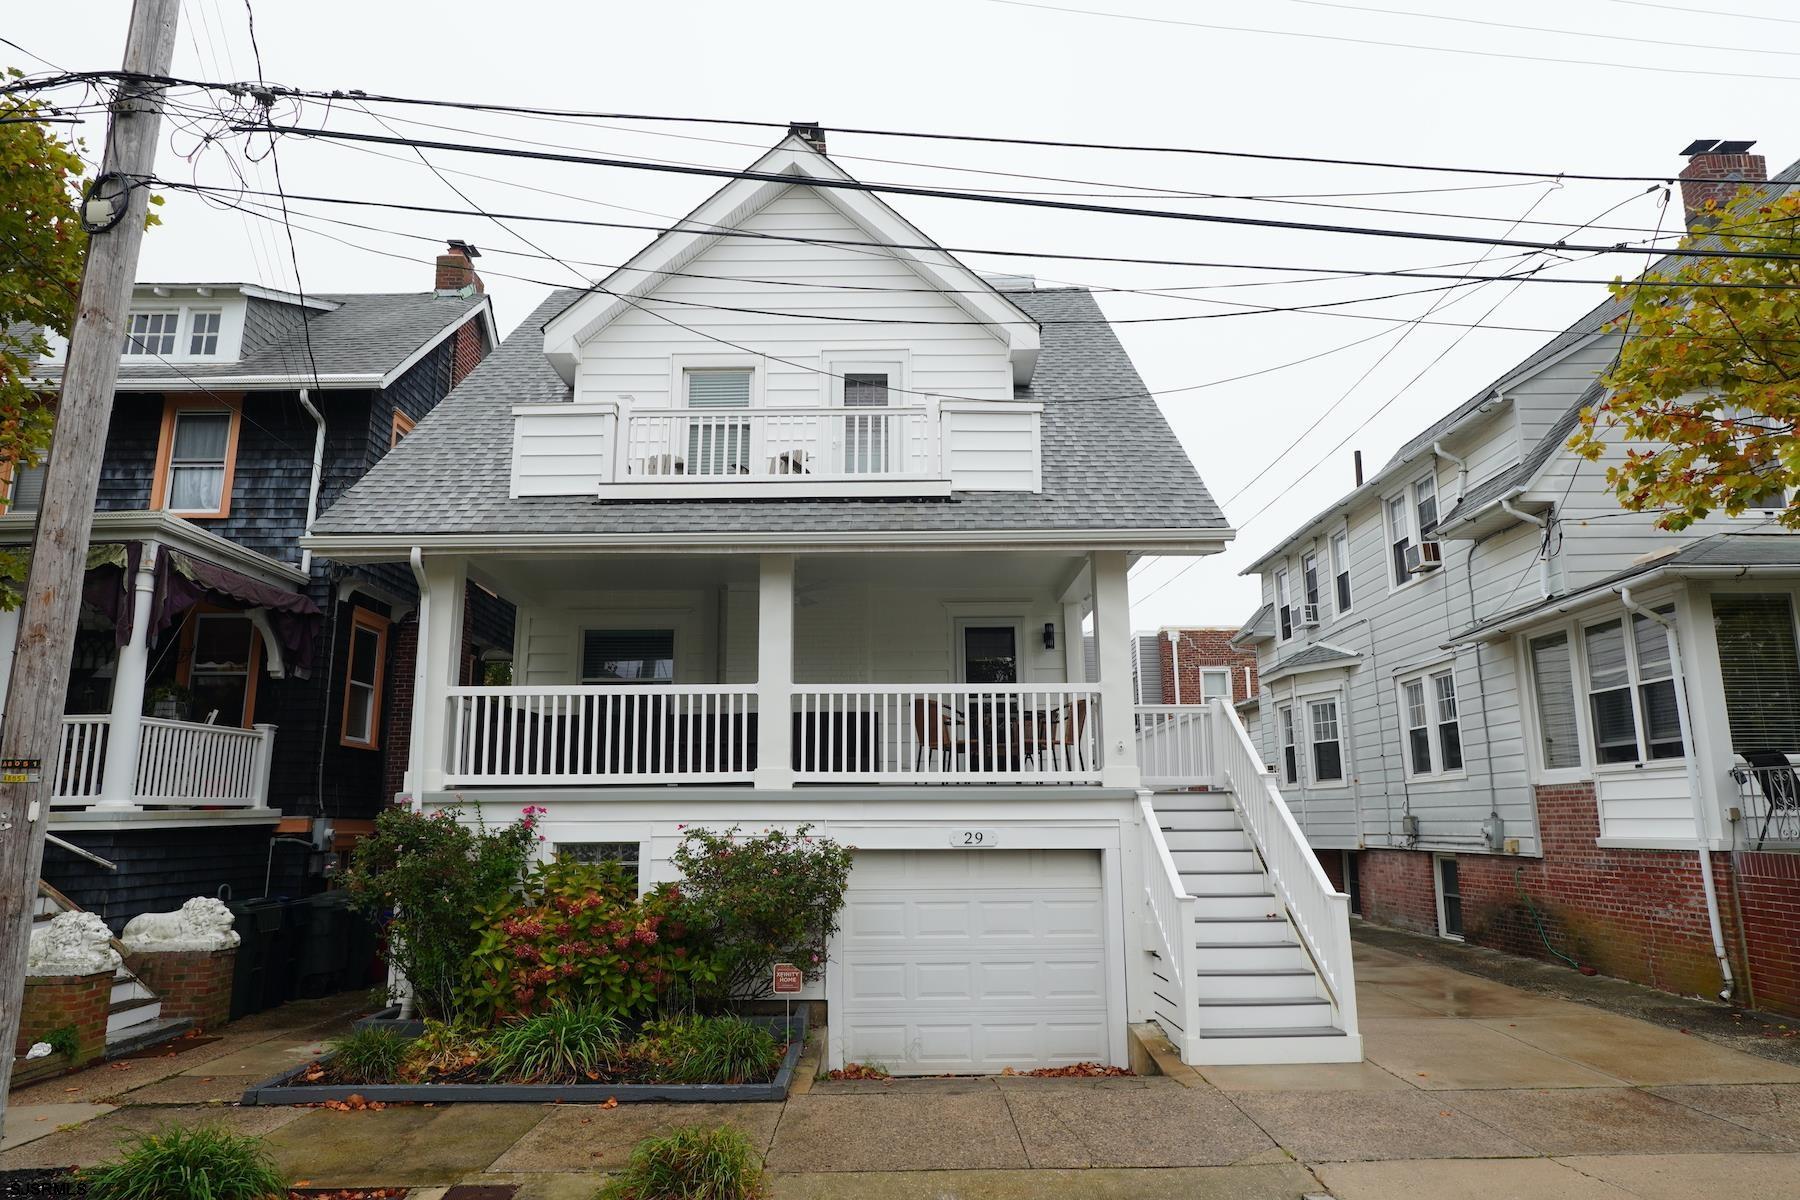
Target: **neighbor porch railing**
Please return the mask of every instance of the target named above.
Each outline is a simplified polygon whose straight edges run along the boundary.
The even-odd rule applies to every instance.
[[[1738,786],[1738,808],[1741,814],[1736,827],[1736,842],[1739,848],[1757,850],[1768,848],[1791,849],[1800,848],[1800,756],[1792,755],[1758,756],[1757,766],[1740,759],[1730,773]]]
[[[1099,687],[1082,685],[980,684],[946,685],[796,685],[793,696],[796,779],[817,782],[919,783],[1092,782],[1099,781]]]
[[[124,806],[165,808],[243,808],[267,806],[274,726],[262,725],[249,729],[143,717],[140,724],[135,785],[115,798]],[[64,716],[53,782],[52,808],[87,808],[108,800],[105,768],[112,723],[109,714]]]
[[[755,685],[623,684],[574,686],[451,687],[446,785],[450,787],[495,784],[574,785],[617,783],[748,782],[755,764],[757,706]]]
[[[896,407],[657,409],[633,409],[626,417],[616,481],[667,482],[672,477],[740,478],[785,481],[937,478],[941,472],[935,414],[923,407]]]
[[[1244,830],[1250,836],[1293,925],[1338,1010],[1340,1027],[1349,1035],[1357,1031],[1349,923],[1349,896],[1334,889],[1236,713],[1226,700],[1210,701],[1213,716],[1216,786],[1229,788]]]

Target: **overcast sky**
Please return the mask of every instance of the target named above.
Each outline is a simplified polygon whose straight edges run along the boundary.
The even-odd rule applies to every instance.
[[[1791,123],[1800,14],[1784,0],[1708,0],[1685,6],[1627,0],[1520,0],[1498,7],[1440,0],[1203,2],[1070,0],[1064,5],[1170,21],[1125,20],[986,0],[921,0],[907,6],[690,0],[625,5],[514,0],[502,5],[258,1],[254,17],[267,78],[289,85],[565,108],[1140,144],[1520,170],[1650,175],[1678,170],[1678,151],[1695,137],[1756,139],[1775,170],[1800,151]],[[1119,324],[1119,332],[1150,389],[1162,392],[1261,371],[1258,377],[1160,396],[1171,425],[1239,533],[1234,546],[1162,586],[1191,560],[1152,562],[1134,577],[1135,626],[1240,623],[1257,596],[1240,567],[1351,486],[1353,448],[1373,471],[1402,440],[1487,383],[1605,295],[1601,286],[1495,283],[1435,293],[1433,280],[1324,280],[1265,271],[1076,262],[965,254],[972,267],[1108,288],[1188,289],[1173,295],[1103,294],[1101,304],[1113,321],[1203,313],[1210,319]],[[1145,195],[1100,202],[1392,229],[1501,235],[1528,214],[1513,236],[1554,240],[1599,219],[1569,241],[1610,244],[1647,237],[1659,214],[1645,183],[1568,183],[1193,156],[1057,150],[859,136],[830,132],[831,154],[859,178],[947,187],[1128,194],[1140,189],[1312,198],[1304,204]],[[1543,265],[1540,277],[1613,278],[1640,258],[1526,259],[1515,249],[1038,210],[902,197],[890,201],[944,246],[1350,270],[1463,268],[1486,253],[1485,274]],[[309,291],[410,290],[429,286],[433,241],[456,236],[477,243],[503,331],[517,325],[551,286],[582,282],[558,263],[500,253],[523,245],[485,219],[293,203],[301,279]],[[659,225],[690,210],[717,180],[444,153],[430,157],[449,177],[484,209]],[[448,141],[512,137],[600,154],[743,167],[779,132],[714,125],[528,120],[445,110],[382,108],[396,132]],[[173,193],[144,246],[140,279],[251,280],[291,289],[295,275],[280,226]],[[279,148],[286,189],[463,208],[446,183],[404,151],[287,139]],[[10,6],[5,35],[64,69],[116,67],[130,8],[126,0],[81,0],[81,4]],[[215,79],[255,77],[242,0],[185,0],[174,73]],[[595,278],[643,245],[644,231],[534,225],[521,228],[557,257]],[[158,171],[168,178],[226,184],[243,145],[204,147],[189,131],[167,127]],[[1413,291],[1324,313],[1233,313],[1243,305],[1312,304]],[[364,115],[303,110],[300,122],[379,131]],[[0,65],[44,66],[0,46]],[[248,177],[252,188],[274,186],[266,161]],[[1081,182],[1009,178],[976,172],[1015,172]],[[1303,365],[1268,370],[1371,338]],[[1678,195],[1664,228],[1680,224]]]

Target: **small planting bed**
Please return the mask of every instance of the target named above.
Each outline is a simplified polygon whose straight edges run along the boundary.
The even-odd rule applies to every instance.
[[[34,1168],[0,1171],[0,1200],[84,1200],[87,1188],[79,1173],[71,1168]],[[320,1188],[294,1186],[286,1190],[287,1200],[402,1200],[410,1193],[408,1187]]]
[[[807,1023],[803,1009],[788,1017],[742,1017],[743,1023],[769,1032],[780,1055],[765,1079],[727,1083],[658,1081],[644,1076],[655,1073],[656,1063],[640,1060],[610,1075],[604,1070],[587,1071],[588,1079],[523,1082],[494,1078],[495,1069],[471,1055],[460,1067],[454,1064],[438,1078],[392,1082],[354,1082],[339,1069],[341,1050],[247,1088],[240,1101],[245,1105],[290,1105],[356,1101],[367,1104],[424,1103],[519,1103],[752,1102],[785,1100],[805,1042]],[[386,1030],[409,1040],[425,1036],[425,1025],[382,1015],[356,1023],[358,1031]]]

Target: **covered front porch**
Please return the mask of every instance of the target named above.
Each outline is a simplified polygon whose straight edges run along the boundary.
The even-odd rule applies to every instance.
[[[97,513],[81,601],[81,614],[60,736],[44,767],[50,774],[52,824],[87,827],[136,819],[159,820],[204,812],[216,818],[275,820],[268,799],[276,726],[255,720],[259,683],[309,671],[320,610],[302,591],[306,578],[299,570],[230,542],[177,517],[158,512]],[[0,614],[0,695],[10,670],[18,613]],[[10,532],[16,518],[0,518],[0,536]]]
[[[480,787],[735,784],[778,789],[817,784],[1018,784],[1138,786],[1140,726],[1150,721],[1163,770],[1179,769],[1178,722],[1133,706],[1125,553],[1004,551],[816,554],[489,556],[421,561],[427,596],[414,765],[416,786],[426,792]],[[516,604],[518,615],[510,683],[453,687],[449,669],[459,645],[464,578]]]

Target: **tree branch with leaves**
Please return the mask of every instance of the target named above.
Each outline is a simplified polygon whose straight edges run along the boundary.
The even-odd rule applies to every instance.
[[[1678,259],[1670,268],[1612,284],[1613,294],[1629,307],[1609,328],[1625,335],[1616,363],[1603,379],[1610,392],[1602,402],[1584,411],[1570,448],[1593,462],[1602,460],[1614,430],[1624,444],[1623,460],[1607,467],[1607,481],[1626,510],[1660,512],[1657,527],[1678,531],[1718,510],[1734,516],[1754,508],[1779,508],[1782,525],[1800,530],[1800,319],[1800,193],[1747,186],[1728,202],[1711,206],[1712,227],[1686,237],[1681,245],[1712,252]]]

